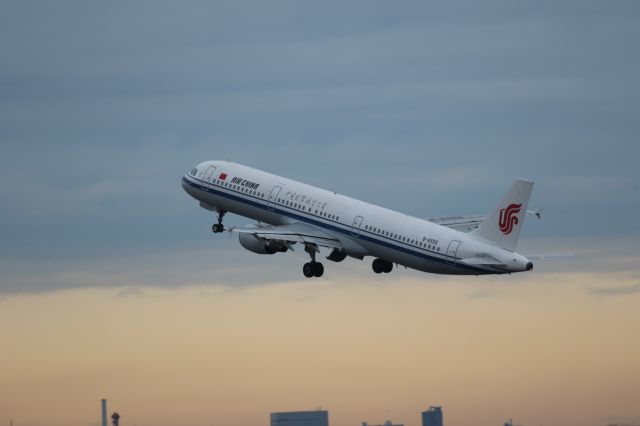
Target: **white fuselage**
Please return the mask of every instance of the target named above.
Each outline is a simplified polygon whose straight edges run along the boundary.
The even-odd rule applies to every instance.
[[[301,222],[317,227],[340,241],[348,255],[357,258],[372,256],[422,271],[443,274],[473,275],[511,273],[527,270],[528,258],[461,232],[431,222],[292,180],[235,163],[220,161],[208,161],[201,164],[182,178],[182,187],[205,208],[227,211],[275,226]],[[468,259],[479,260],[487,257],[500,260],[502,267],[488,266],[480,262],[464,261]]]

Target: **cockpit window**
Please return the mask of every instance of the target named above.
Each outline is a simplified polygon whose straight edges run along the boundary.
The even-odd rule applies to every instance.
[[[190,172],[190,173],[192,176],[196,176],[197,172],[197,168],[193,168]]]

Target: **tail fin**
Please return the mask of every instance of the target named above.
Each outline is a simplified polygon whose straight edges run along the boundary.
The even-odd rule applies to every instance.
[[[472,236],[495,244],[506,250],[514,251],[517,243],[533,187],[534,183],[530,180],[518,179],[512,186],[507,194],[498,206],[475,230],[471,232]]]

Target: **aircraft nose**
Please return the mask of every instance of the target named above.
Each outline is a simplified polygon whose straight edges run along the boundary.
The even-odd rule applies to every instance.
[[[181,185],[184,191],[191,195],[191,187],[190,187],[185,174],[185,176],[182,177],[181,181]]]
[[[529,271],[533,269],[533,264],[532,262],[528,262],[526,265],[526,271]]]

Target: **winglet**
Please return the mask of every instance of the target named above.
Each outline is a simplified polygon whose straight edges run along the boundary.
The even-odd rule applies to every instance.
[[[488,242],[495,244],[504,249],[514,251],[516,247],[520,232],[527,209],[527,206],[531,195],[534,183],[531,181],[520,179],[515,181],[507,194],[496,208],[470,235]]]

